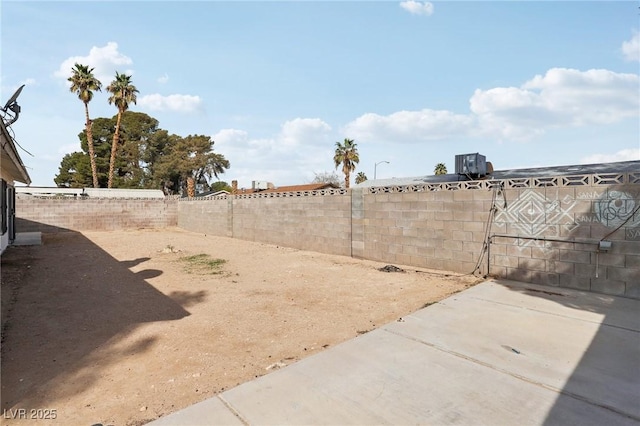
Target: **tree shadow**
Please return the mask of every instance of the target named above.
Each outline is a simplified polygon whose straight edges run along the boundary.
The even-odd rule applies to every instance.
[[[178,291],[174,291],[169,294],[170,298],[180,305],[184,307],[190,307],[203,302],[207,299],[206,298],[207,292],[201,290],[201,291],[192,292]]]
[[[191,314],[183,308],[203,301],[206,295],[202,292],[165,295],[144,280],[162,275],[160,270],[148,269],[133,273],[130,269],[150,259],[144,257],[120,262],[80,233],[57,228],[54,233],[44,234],[42,246],[11,247],[2,254],[3,269],[2,286],[9,285],[9,275],[17,271],[16,264],[23,273],[21,279],[13,284],[16,296],[3,326],[1,393],[1,405],[3,409],[18,408],[47,407],[46,389],[53,387],[58,380],[65,380],[66,396],[56,392],[58,397],[69,397],[90,388],[100,377],[102,369],[129,354],[148,353],[152,358],[157,337],[152,335],[122,345],[121,341],[143,323],[179,320]]]

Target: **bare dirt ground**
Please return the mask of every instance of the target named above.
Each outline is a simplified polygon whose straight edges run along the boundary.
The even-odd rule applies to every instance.
[[[2,329],[1,400],[3,425],[51,424],[72,425],[140,425],[355,337],[477,283],[477,278],[401,266],[406,273],[379,271],[386,264],[170,229],[156,230],[44,234],[42,246],[12,247],[2,255]]]

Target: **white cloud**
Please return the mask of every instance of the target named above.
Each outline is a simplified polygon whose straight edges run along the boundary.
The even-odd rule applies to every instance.
[[[632,38],[628,41],[623,42],[621,49],[625,59],[628,61],[640,61],[640,32],[636,32]]]
[[[624,149],[612,154],[595,154],[591,155],[581,158],[580,162],[584,164],[607,163],[612,162],[627,161],[640,160],[640,148],[632,148],[630,149]]]
[[[297,118],[293,120],[285,122],[282,126],[281,134],[279,138],[280,142],[285,146],[290,147],[313,144],[317,143],[323,139],[327,132],[331,130],[330,126],[319,118],[310,119],[308,118]]]
[[[470,101],[471,111],[478,116],[481,130],[487,134],[497,134],[510,139],[526,139],[534,135],[542,133],[550,127],[560,127],[611,124],[629,117],[637,117],[640,110],[640,102],[637,95],[637,90],[640,80],[637,74],[623,74],[601,69],[582,71],[572,69],[552,68],[544,76],[538,75],[520,87],[496,88],[484,91],[476,90]]]
[[[215,144],[227,145],[240,144],[246,142],[248,138],[248,134],[246,131],[234,129],[222,129],[211,138],[217,143]]]
[[[413,142],[436,141],[469,136],[495,138],[502,140],[528,140],[552,128],[613,124],[628,118],[638,117],[640,113],[640,100],[637,94],[640,77],[636,74],[625,74],[599,69],[584,71],[572,69],[555,68],[547,71],[545,75],[537,75],[519,87],[497,87],[486,90],[477,89],[470,99],[470,114],[457,114],[450,111],[425,109],[417,111],[400,111],[385,116],[373,113],[364,114],[346,125],[345,132],[350,138],[366,141],[388,141],[409,143]]]
[[[420,111],[401,111],[385,116],[372,113],[364,114],[345,126],[344,132],[350,138],[366,141],[391,141],[400,140],[408,142],[416,142],[442,139],[465,135],[473,127],[474,117],[468,115],[456,114],[448,111],[424,109]]]
[[[165,74],[159,77],[158,76],[157,82],[161,84],[165,84],[169,81],[169,77],[167,73],[165,73]]]
[[[137,103],[139,107],[153,111],[170,111],[187,113],[201,110],[203,105],[202,99],[198,96],[176,94],[165,96],[158,94],[152,94],[139,97]]]
[[[434,11],[434,7],[432,3],[428,2],[423,2],[412,0],[409,0],[400,2],[400,7],[404,9],[412,14],[419,15],[424,15],[428,16],[432,15]]]
[[[37,85],[37,83],[36,79],[32,78],[28,78],[18,83],[21,85],[23,84],[27,86],[32,86]]]
[[[69,144],[65,144],[58,147],[57,152],[59,154],[63,156],[66,154],[72,153],[74,152],[81,151],[81,148],[80,143],[73,143]],[[55,157],[59,159],[61,158],[59,157]]]
[[[327,159],[331,159],[333,140],[330,136],[331,127],[321,119],[315,118],[297,118],[283,123],[280,132],[272,137],[250,137],[246,131],[237,129],[222,129],[211,138],[216,142],[216,150],[224,155],[231,162],[231,169],[224,175],[231,179],[239,180],[239,187],[250,187],[251,180],[266,180],[278,185],[309,183],[301,180],[301,176],[307,176],[309,181],[313,178],[313,171],[322,169]]]
[[[108,42],[106,46],[102,47],[93,46],[87,56],[76,56],[70,57],[63,61],[58,70],[53,73],[55,77],[66,80],[71,76],[73,67],[77,63],[94,68],[94,76],[100,80],[105,88],[114,78],[116,71],[123,73],[132,74],[134,71],[123,68],[133,63],[132,59],[118,51],[118,44],[115,42]]]

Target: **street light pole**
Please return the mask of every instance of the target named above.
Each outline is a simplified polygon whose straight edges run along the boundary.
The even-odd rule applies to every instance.
[[[391,162],[387,161],[381,161],[377,163],[375,163],[374,168],[374,180],[376,179],[377,175],[377,165],[384,163],[388,164]]]

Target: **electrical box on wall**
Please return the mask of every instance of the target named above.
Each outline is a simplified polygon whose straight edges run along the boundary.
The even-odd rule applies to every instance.
[[[608,252],[612,245],[612,242],[610,241],[603,240],[599,242],[599,246],[598,251],[601,252]]]

